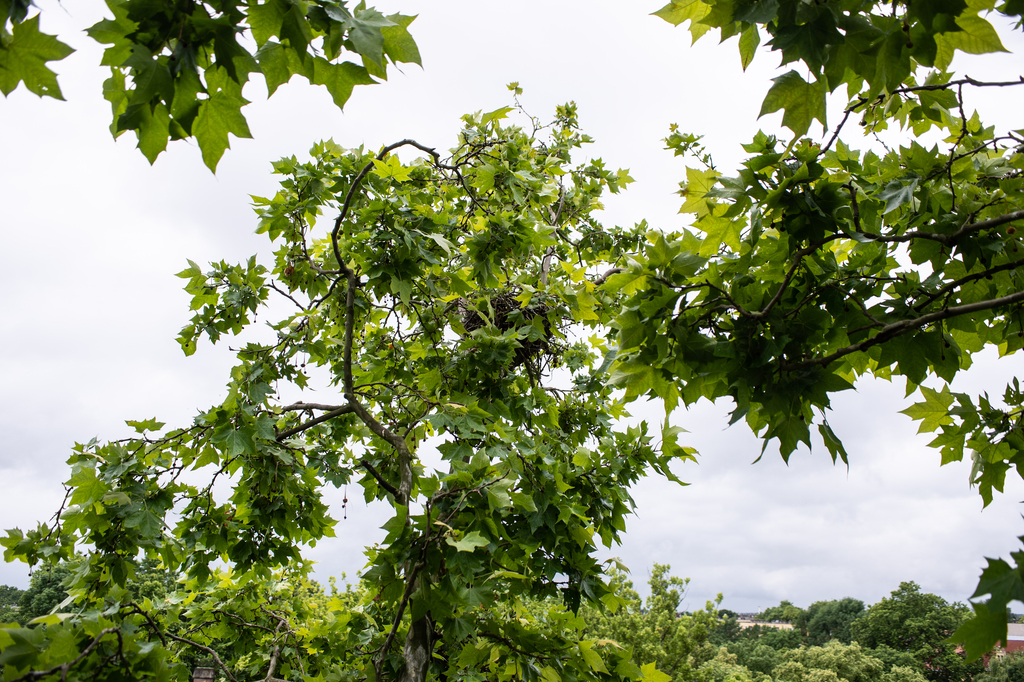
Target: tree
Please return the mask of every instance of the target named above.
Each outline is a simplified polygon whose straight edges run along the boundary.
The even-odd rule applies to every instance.
[[[704,610],[682,615],[679,609],[688,581],[669,574],[670,566],[655,564],[649,582],[651,593],[646,602],[642,602],[629,581],[619,571],[611,574],[610,586],[622,601],[622,606],[613,613],[587,607],[581,613],[581,617],[586,623],[587,636],[599,641],[610,640],[630,648],[631,660],[638,666],[651,665],[678,682],[695,679],[694,675],[704,648],[713,657],[716,650],[707,645],[709,634],[717,624],[716,604],[708,603]]]
[[[694,40],[716,27],[723,38],[738,36],[743,63],[748,65],[765,33],[784,63],[801,62],[805,71],[792,70],[773,80],[761,114],[783,110],[783,123],[795,133],[788,142],[763,133],[743,147],[750,155],[734,177],[720,173],[698,136],[675,129],[668,139],[670,148],[697,159],[682,185],[683,211],[694,214],[693,229],[660,237],[626,271],[644,285],[623,303],[614,380],[632,396],[660,396],[669,408],[705,399],[731,398],[735,404],[732,422],[743,420],[767,445],[776,440],[784,459],[802,442],[810,448],[813,425],[835,461],[849,456],[827,420],[831,394],[851,388],[859,376],[905,377],[908,393],[920,390],[920,401],[905,411],[933,440],[943,462],[973,458],[972,480],[987,505],[1024,452],[1021,432],[1024,398],[1015,378],[998,399],[951,392],[948,384],[986,346],[1008,355],[1024,346],[1018,222],[1024,217],[1019,188],[1024,165],[1019,133],[986,126],[977,112],[969,114],[971,90],[1020,86],[1024,81],[992,82],[953,75],[950,70],[956,50],[977,54],[1005,50],[984,13],[991,11],[1018,22],[1024,9],[1015,2],[883,3],[734,3],[723,0],[672,1],[656,14],[676,25],[687,23]],[[1006,634],[1006,603],[1024,597],[1024,553],[1013,568],[1003,561],[991,561],[974,596],[991,596],[957,637],[976,658]],[[847,124],[856,119],[869,135],[889,130],[899,141],[863,151],[854,148]],[[831,134],[826,130],[826,102],[845,86],[844,114]],[[814,120],[826,133],[819,141],[806,136]]]
[[[929,680],[946,681],[967,679],[984,669],[980,661],[968,663],[964,655],[948,638],[969,616],[970,610],[960,604],[950,604],[937,595],[922,593],[916,583],[904,582],[886,598],[871,607],[863,617],[854,621],[850,627],[851,637],[863,646],[871,648],[883,646],[913,655],[918,663],[919,669]]]
[[[0,623],[12,623],[18,621],[18,614],[20,597],[25,591],[16,587],[5,585],[0,586]]]
[[[841,600],[835,600],[812,603],[796,623],[806,633],[808,644],[820,646],[831,640],[836,639],[847,644],[851,643],[850,624],[864,613],[864,605],[862,601],[847,597]]]
[[[872,682],[881,678],[884,665],[857,644],[844,644],[838,641],[832,641],[822,647],[814,646],[785,651],[782,655],[783,661],[775,668],[774,677],[780,682],[803,682],[822,681],[830,679],[847,682]]]
[[[113,16],[87,29],[89,37],[107,46],[101,64],[110,67],[111,77],[104,83],[103,96],[112,103],[113,119],[110,129],[115,137],[129,130],[136,132],[139,149],[152,164],[170,140],[196,138],[207,166],[213,171],[228,145],[228,135],[251,137],[241,107],[249,103],[240,93],[252,73],[264,75],[270,96],[295,74],[327,88],[337,107],[343,107],[355,86],[376,83],[375,78],[386,79],[388,64],[420,62],[418,50],[407,28],[414,18],[397,14],[386,16],[362,3],[352,8],[345,2],[322,1],[300,6],[274,0],[263,3],[221,2],[153,3],[142,0],[107,0]],[[6,96],[22,83],[34,94],[63,99],[56,76],[46,63],[64,59],[74,51],[69,46],[40,30],[41,14],[29,12],[33,4],[26,0],[4,0],[0,5],[4,23],[0,28],[0,91]],[[360,63],[341,61],[342,57],[355,57]]]
[[[272,325],[276,338],[241,344],[225,401],[199,414],[192,425],[170,430],[154,419],[131,421],[139,436],[121,442],[79,444],[72,458],[71,493],[57,525],[7,535],[8,554],[33,561],[85,548],[72,585],[85,613],[103,612],[103,627],[76,635],[98,652],[79,667],[103,666],[99,635],[130,626],[138,639],[117,641],[118,659],[142,667],[174,664],[146,649],[157,640],[173,650],[217,651],[215,645],[176,631],[182,615],[202,624],[207,616],[187,614],[185,599],[141,604],[125,596],[139,552],[186,576],[185,594],[199,594],[229,615],[217,628],[262,651],[267,676],[305,666],[303,645],[284,647],[266,631],[301,637],[287,610],[258,614],[250,605],[281,580],[273,571],[300,561],[298,546],[332,535],[334,523],[320,497],[321,486],[359,483],[367,500],[385,500],[395,509],[384,544],[369,551],[370,617],[348,615],[341,665],[355,675],[421,681],[430,673],[457,676],[482,667],[497,674],[560,675],[559,670],[605,672],[621,653],[609,645],[570,641],[545,621],[512,618],[525,601],[559,597],[575,612],[584,601],[618,606],[593,555],[597,541],[615,543],[632,503],[627,488],[651,466],[669,476],[668,462],[691,454],[675,443],[679,428],[617,427],[612,419],[626,414],[604,377],[612,361],[606,334],[622,286],[610,265],[635,249],[647,228],[603,229],[589,216],[606,187],[614,191],[631,179],[594,161],[573,165],[571,153],[590,140],[577,130],[575,109],[567,104],[550,127],[529,132],[502,125],[511,108],[469,116],[449,157],[406,139],[374,154],[321,143],[309,163],[287,158],[275,166],[284,179],[278,195],[257,201],[261,232],[278,245],[273,265],[216,263],[207,271],[192,263],[183,273],[195,315],[178,340],[189,355],[200,339],[242,333],[275,295],[292,307]],[[296,399],[318,379],[339,395],[333,404]],[[415,146],[427,156],[407,165],[390,152],[401,146]],[[617,671],[627,679],[654,676],[654,663]],[[213,485],[222,474],[232,481],[230,500],[217,500]],[[225,675],[248,668],[246,662],[215,659]],[[51,665],[51,661],[24,655],[17,666]],[[213,563],[228,561],[233,571],[215,576]],[[317,222],[325,210],[337,217]]]
[[[768,608],[757,616],[757,620],[770,621],[796,622],[804,611],[787,600],[783,600],[778,606]]]
[[[48,614],[68,597],[66,585],[72,571],[65,565],[45,566],[40,570],[35,571],[31,577],[29,588],[22,593],[18,601],[19,608],[17,614],[19,623],[28,623],[37,618]]]
[[[848,456],[826,419],[831,393],[849,388],[859,376],[903,374],[912,390],[931,377],[949,381],[987,344],[1012,353],[1021,347],[1016,221],[1022,219],[1020,137],[988,128],[964,109],[971,88],[1018,85],[954,78],[948,71],[954,51],[982,52],[1003,49],[979,3],[672,2],[657,14],[701,36],[712,28],[740,39],[741,57],[749,63],[763,30],[786,62],[803,61],[811,81],[794,70],[775,80],[762,112],[783,111],[792,140],[758,134],[737,177],[722,176],[696,136],[672,130],[669,148],[698,157],[682,191],[695,228],[676,233],[601,227],[591,215],[603,190],[617,191],[630,177],[570,156],[585,142],[571,105],[561,108],[548,134],[531,119],[532,133],[501,124],[511,108],[468,117],[450,156],[408,139],[370,153],[321,143],[308,162],[289,157],[274,167],[285,178],[277,196],[259,199],[260,229],[277,247],[273,263],[193,265],[183,271],[195,315],[179,339],[187,354],[202,340],[245,333],[272,295],[295,310],[271,322],[272,340],[244,336],[223,402],[170,430],[154,419],[133,420],[137,438],[80,444],[72,457],[69,505],[52,525],[7,534],[6,557],[54,562],[87,550],[71,581],[80,617],[4,633],[0,641],[8,668],[92,675],[182,675],[186,652],[211,654],[223,673],[299,674],[318,640],[285,609],[260,609],[261,600],[302,578],[299,549],[334,532],[320,489],[352,480],[394,509],[385,542],[369,551],[368,596],[350,613],[342,603],[324,637],[343,660],[330,659],[328,674],[419,682],[432,674],[447,677],[664,679],[654,667],[630,667],[613,644],[577,638],[573,615],[584,602],[620,605],[592,554],[598,538],[609,546],[622,532],[631,503],[627,488],[651,467],[669,477],[671,459],[693,456],[676,442],[679,426],[617,428],[630,400],[658,396],[669,412],[703,398],[732,397],[740,419],[787,458],[815,425],[834,461]],[[922,385],[923,402],[910,409],[949,461],[977,452],[975,480],[987,501],[1019,456],[1020,391],[1014,382],[1000,403]],[[217,129],[212,147],[174,113],[165,69],[184,40],[132,48],[147,33],[125,23],[113,37],[114,52],[131,47],[132,94],[114,76],[111,98],[158,122],[143,125],[116,107],[117,129],[138,129],[143,152],[155,157],[168,137],[196,134],[211,166],[226,145],[227,127]],[[383,67],[386,24],[366,36],[335,6],[304,6],[257,28],[272,4],[247,17],[256,42],[279,57],[320,29],[323,52],[334,59],[345,40],[368,40]],[[194,69],[210,97],[196,97],[196,120],[224,97],[237,133],[237,86],[248,60],[232,48],[240,8],[210,15],[230,33]],[[181,600],[139,604],[125,597],[140,552],[186,574]],[[840,137],[856,115],[869,133],[900,124],[912,139],[936,129],[944,142],[860,152]],[[986,577],[993,598],[967,645],[979,650],[1005,632],[1006,567],[994,566]],[[836,133],[818,142],[805,136],[814,120],[825,123],[825,98],[845,84],[850,100]],[[16,8],[2,62],[9,75],[15,46],[39,24]],[[201,595],[193,626],[204,630],[207,602],[226,615],[194,640],[177,629]],[[258,658],[223,661],[212,643],[219,637],[250,643]],[[538,614],[526,607],[558,596],[569,609]],[[333,390],[337,400],[306,402],[313,384]],[[419,149],[422,159],[405,164],[392,153],[401,146]],[[154,28],[179,30],[196,27],[179,19]],[[216,481],[228,481],[229,500],[215,496]],[[1009,2],[998,12],[1019,17],[1019,3]],[[337,24],[315,24],[320,9]]]
[[[701,666],[700,671],[703,680],[710,682],[763,682],[770,681],[772,677],[752,672],[738,662],[738,658],[735,654],[731,654],[725,647],[721,647],[715,657]]]

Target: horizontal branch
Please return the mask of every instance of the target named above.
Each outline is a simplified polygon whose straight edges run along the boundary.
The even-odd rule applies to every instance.
[[[791,364],[784,364],[781,368],[784,372],[816,366],[824,366],[846,355],[866,349],[930,323],[992,309],[1024,301],[1024,290],[999,298],[951,307],[923,315],[914,319],[895,322],[885,326],[875,336],[837,351],[827,356]]]
[[[931,233],[918,231],[908,232],[901,235],[889,236],[863,232],[856,233],[874,241],[889,243],[903,243],[918,239],[925,239],[938,242],[946,246],[953,246],[959,238],[966,234],[1003,225],[1018,220],[1024,220],[1024,210],[1020,210],[997,217],[965,225],[955,232],[950,234]]]
[[[340,409],[346,406],[336,405],[331,405],[316,403],[307,403],[300,401],[290,405],[279,408],[282,412],[311,410],[332,411]]]

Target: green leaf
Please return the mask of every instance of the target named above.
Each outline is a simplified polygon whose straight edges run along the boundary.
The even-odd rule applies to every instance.
[[[667,5],[652,14],[676,26],[690,20],[689,30],[694,41],[709,30],[710,26],[698,23],[711,12],[711,6],[700,0],[674,0]]]
[[[883,190],[878,193],[877,198],[885,203],[883,214],[887,214],[899,207],[909,202],[913,199],[913,195],[918,183],[918,178],[910,178],[906,185],[901,181],[895,180],[888,183]]]
[[[148,431],[159,431],[166,425],[162,422],[158,422],[154,417],[152,419],[136,421],[128,420],[125,423],[129,426],[135,429],[136,433],[142,434]]]
[[[756,53],[757,48],[760,43],[760,36],[756,24],[752,24],[741,33],[739,41],[739,48],[742,68],[745,71],[752,61]]]
[[[591,670],[598,673],[609,673],[600,655],[593,648],[594,642],[590,641],[582,641],[578,643],[579,651],[582,657]],[[661,680],[655,680],[652,682],[664,682]]]
[[[381,27],[381,33],[383,40],[383,53],[395,63],[414,63],[422,66],[421,58],[418,48],[407,28],[417,17],[395,14],[387,17],[394,25]]]
[[[360,84],[371,84],[375,83],[366,68],[349,62],[344,62],[340,64],[333,64],[318,56],[314,61],[314,71],[313,84],[326,86],[337,106],[342,109],[350,96],[354,87]]]
[[[356,10],[354,16],[348,20],[349,33],[348,37],[357,53],[368,59],[378,66],[383,67],[384,63],[383,55],[384,39],[382,28],[395,25],[394,23],[379,12],[371,9]]]
[[[922,422],[917,433],[936,431],[940,426],[952,423],[952,419],[949,415],[949,407],[953,404],[954,398],[950,392],[948,385],[944,385],[941,393],[925,386],[920,387],[922,394],[925,398],[924,402],[916,403],[900,412]]]
[[[471,552],[480,547],[484,547],[491,543],[478,531],[473,531],[466,534],[458,541],[454,540],[452,536],[449,536],[445,539],[447,544],[454,547],[460,552]]]
[[[819,425],[819,432],[827,449],[830,453],[834,464],[839,457],[849,467],[848,455],[842,443],[830,427],[827,422]]]
[[[276,0],[272,0],[259,4],[251,4],[247,9],[247,22],[258,47],[262,47],[270,38],[280,35],[285,16],[289,8],[287,4]]]
[[[642,362],[616,362],[616,368],[609,379],[609,385],[626,388],[625,398],[630,398],[645,394],[654,387],[654,370],[649,364]]]
[[[702,257],[711,257],[717,255],[723,243],[735,252],[739,252],[742,223],[738,220],[721,216],[729,209],[726,205],[714,206],[714,210],[695,223],[695,227],[705,232],[707,236],[702,242],[698,254]]]
[[[241,86],[230,78],[224,68],[214,68],[206,71],[207,86],[211,97],[201,103],[192,131],[201,149],[204,162],[210,170],[215,172],[217,165],[225,150],[229,148],[228,139],[229,133],[241,138],[252,138],[246,122],[240,110],[249,102],[241,96]]]
[[[998,34],[990,22],[976,15],[965,15],[957,18],[956,23],[961,30],[938,34],[935,38],[937,46],[937,54],[934,67],[945,71],[951,64],[956,50],[971,54],[982,54],[1008,51],[1002,44]]]
[[[962,644],[968,660],[973,661],[990,652],[997,643],[1006,639],[1007,635],[1007,614],[1005,608],[1000,608],[990,611],[987,603],[973,604],[975,616],[961,625],[949,639],[953,642]]]
[[[823,82],[808,83],[795,71],[790,71],[772,80],[774,84],[767,94],[763,102],[759,117],[784,109],[782,124],[792,130],[796,136],[803,136],[808,130],[812,120],[817,120],[822,124],[823,128],[827,128],[826,111],[826,89]]]
[[[142,105],[141,110],[149,115],[145,118],[138,131],[138,147],[152,165],[160,153],[164,151],[168,142],[170,125],[170,117],[167,109],[162,102],[151,111],[148,105]]]
[[[652,662],[641,666],[642,681],[647,682],[669,682],[673,679],[669,675],[657,669],[656,664]]]
[[[64,99],[57,82],[55,73],[46,66],[46,62],[62,60],[75,51],[54,37],[39,31],[39,14],[23,22],[14,24],[9,39],[0,28],[0,90],[6,97],[22,82],[29,91],[41,97],[47,96],[60,100]]]
[[[154,538],[161,534],[162,523],[159,517],[147,509],[144,509],[134,514],[125,521],[124,526],[131,528],[137,528],[142,535],[148,538]]]

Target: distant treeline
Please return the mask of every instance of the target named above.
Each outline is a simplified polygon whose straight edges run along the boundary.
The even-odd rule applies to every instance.
[[[612,571],[612,583],[620,602],[616,611],[583,606],[575,619],[559,604],[544,600],[524,605],[523,616],[560,627],[573,627],[581,638],[628,650],[632,664],[649,671],[652,665],[669,679],[658,677],[663,682],[829,682],[1014,682],[1024,679],[1024,657],[993,660],[990,670],[983,661],[969,662],[947,638],[970,614],[970,608],[922,591],[916,583],[904,582],[886,598],[871,606],[853,598],[816,602],[804,609],[785,601],[756,615],[756,620],[790,622],[792,630],[756,625],[741,628],[737,613],[719,607],[721,600],[707,603],[703,610],[683,614],[679,609],[689,580],[671,576],[668,565],[655,565],[649,582],[651,595],[643,601],[624,572]],[[23,625],[56,609],[67,597],[63,584],[71,569],[63,565],[34,573],[28,590],[0,586],[0,623],[18,623]],[[175,590],[175,578],[153,562],[142,561],[125,598],[132,601],[161,600]],[[314,621],[325,592],[314,583],[304,591],[310,601],[309,619]],[[331,588],[333,596],[357,604],[363,586],[349,587],[342,596]],[[223,657],[233,657],[229,647],[217,647]]]

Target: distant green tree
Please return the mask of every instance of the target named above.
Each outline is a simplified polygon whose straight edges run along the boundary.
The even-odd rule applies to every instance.
[[[777,682],[824,682],[831,680],[846,682],[878,682],[883,673],[884,664],[872,656],[857,643],[846,645],[834,639],[823,646],[803,647],[781,653],[782,662],[774,669],[774,677]]]
[[[161,599],[169,592],[173,591],[177,576],[173,574],[161,566],[158,560],[145,558],[140,561],[134,578],[128,584],[128,591],[132,601],[141,601],[145,599],[156,600]]]
[[[1001,658],[995,658],[991,659],[989,669],[974,677],[974,682],[1024,682],[1024,655],[1016,655],[1012,654]]]
[[[925,677],[934,682],[958,682],[971,679],[985,668],[981,661],[967,662],[966,657],[947,639],[972,613],[962,603],[950,604],[937,595],[922,592],[915,582],[904,582],[891,595],[872,606],[864,616],[852,622],[850,627],[852,639],[865,647],[874,648],[884,645],[896,650],[909,653],[917,660]]]
[[[772,682],[772,678],[768,675],[761,673],[754,672],[739,663],[738,658],[735,654],[730,653],[726,647],[721,647],[713,658],[699,667],[697,679],[701,682]]]
[[[923,671],[923,666],[911,653],[904,651],[899,651],[884,644],[880,644],[869,650],[872,656],[882,661],[885,665],[885,670],[890,670],[897,667],[909,667],[915,670]]]
[[[24,591],[16,587],[5,585],[0,585],[0,623],[13,623],[18,622],[18,607],[20,598]]]
[[[723,646],[736,640],[741,635],[741,630],[735,613],[727,610],[720,610],[718,613],[720,620],[719,624],[709,633],[708,639],[709,643],[717,647]]]
[[[658,669],[676,681],[691,680],[699,663],[694,657],[702,658],[701,653],[710,633],[718,625],[717,604],[708,601],[704,610],[680,615],[679,608],[689,580],[671,576],[669,565],[655,564],[649,582],[651,594],[644,604],[624,574],[613,569],[610,586],[624,602],[624,606],[614,613],[597,611],[591,607],[584,607],[580,614],[587,624],[587,636],[595,640],[610,640],[632,649],[634,662],[641,666],[654,663]]]
[[[738,662],[752,672],[762,673],[770,676],[775,668],[782,659],[778,650],[756,640],[734,642],[728,647],[729,651],[737,656]]]
[[[776,621],[793,622],[801,616],[803,609],[797,607],[787,600],[784,600],[777,606],[766,609],[759,614],[756,619],[769,622]]]
[[[797,648],[803,644],[802,638],[800,632],[795,629],[780,629],[763,627],[765,628],[760,628],[760,633],[756,640],[758,644],[765,645],[776,650],[780,650]]]
[[[820,646],[833,639],[849,644],[851,640],[849,627],[854,620],[864,614],[865,607],[862,601],[848,597],[840,600],[820,601],[812,604],[793,622],[804,634],[809,645]]]
[[[19,607],[17,623],[25,624],[35,618],[48,614],[68,596],[64,584],[70,573],[69,567],[65,564],[52,565],[36,571],[31,575],[29,588],[19,597]]]
[[[927,678],[918,670],[913,666],[894,666],[881,676],[878,682],[927,682]],[[979,679],[975,678],[975,682]]]

